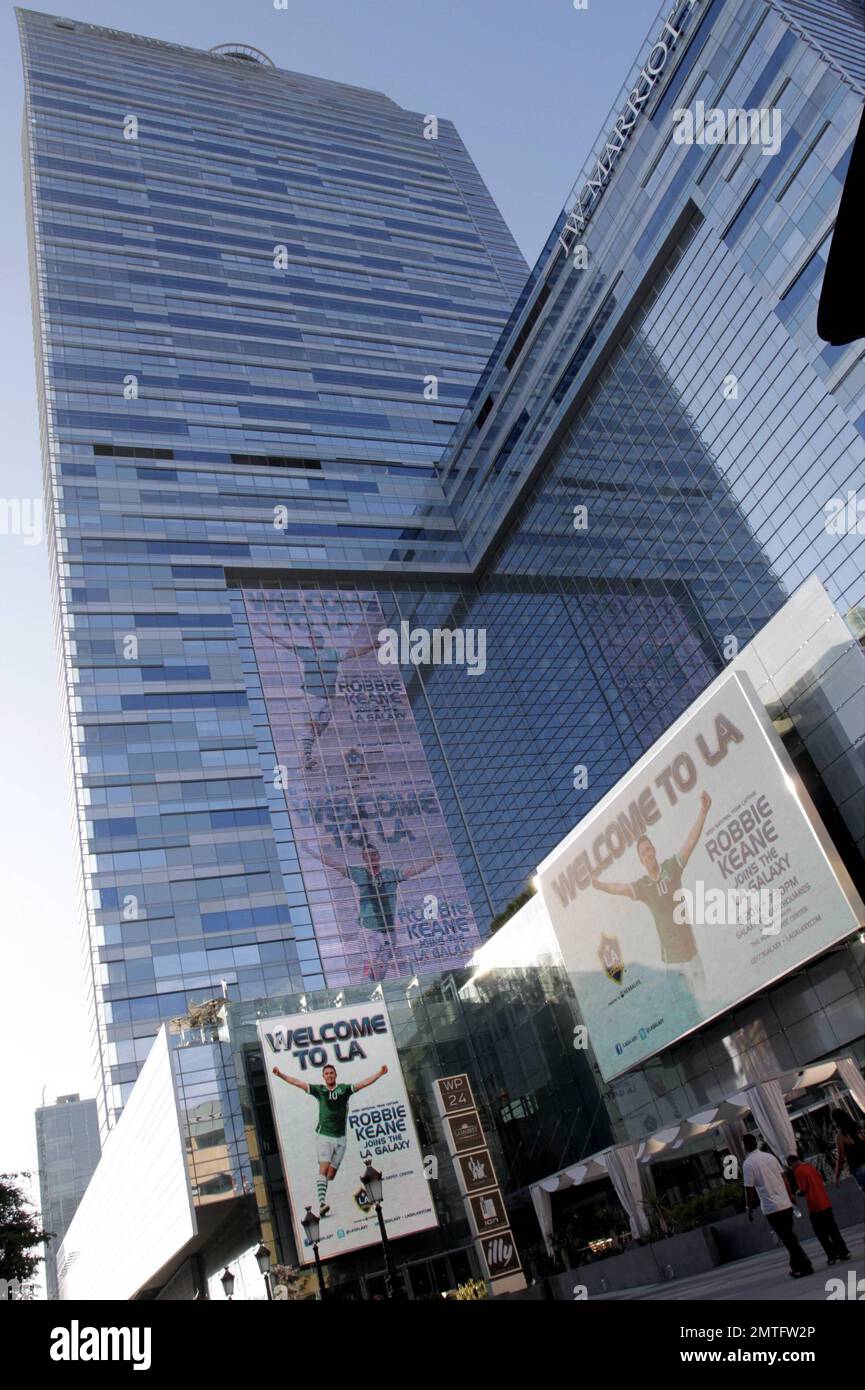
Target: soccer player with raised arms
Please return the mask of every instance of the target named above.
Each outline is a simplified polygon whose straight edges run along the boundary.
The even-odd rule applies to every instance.
[[[648,835],[642,834],[637,841],[637,853],[646,872],[642,877],[632,882],[604,882],[594,876],[591,882],[593,888],[606,893],[628,897],[646,906],[651,913],[658,936],[664,965],[681,973],[694,997],[702,1000],[706,993],[706,978],[692,926],[687,920],[679,921],[676,915],[677,895],[682,886],[682,874],[700,839],[711,804],[711,797],[703,791],[697,817],[679,853],[659,862],[654,844]]]
[[[315,1132],[319,1136],[317,1145],[319,1166],[316,1184],[320,1218],[326,1217],[330,1209],[326,1199],[328,1185],[335,1177],[346,1151],[346,1129],[349,1103],[352,1095],[362,1089],[371,1085],[388,1072],[387,1066],[383,1064],[375,1074],[353,1084],[337,1083],[336,1069],[331,1063],[322,1069],[323,1085],[308,1083],[285,1074],[276,1066],[272,1067],[274,1075],[305,1092],[318,1102],[318,1121]]]

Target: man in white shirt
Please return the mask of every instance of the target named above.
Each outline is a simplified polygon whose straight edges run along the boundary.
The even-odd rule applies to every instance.
[[[749,1220],[753,1219],[752,1212],[757,1201],[768,1222],[790,1254],[790,1276],[796,1278],[813,1273],[813,1267],[794,1232],[793,1202],[789,1186],[781,1164],[773,1154],[759,1151],[757,1140],[753,1134],[745,1134],[743,1142],[747,1154],[742,1168]]]

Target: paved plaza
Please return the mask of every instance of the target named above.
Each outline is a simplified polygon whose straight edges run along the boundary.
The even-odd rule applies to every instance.
[[[814,1274],[800,1279],[790,1278],[788,1257],[784,1247],[724,1265],[703,1273],[678,1280],[633,1288],[617,1292],[591,1296],[591,1301],[661,1300],[666,1301],[824,1301],[828,1299],[827,1280],[841,1278],[847,1285],[850,1271],[854,1269],[857,1281],[864,1281],[857,1288],[857,1297],[865,1301],[865,1228],[861,1225],[844,1228],[843,1234],[852,1256],[851,1260],[829,1268],[822,1250],[814,1236],[803,1237],[811,1229],[806,1216],[797,1225],[797,1233],[814,1267]]]

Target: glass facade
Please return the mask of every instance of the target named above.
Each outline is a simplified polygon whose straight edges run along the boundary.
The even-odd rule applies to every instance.
[[[53,1237],[45,1246],[46,1293],[49,1300],[58,1299],[57,1253],[100,1158],[101,1151],[97,1105],[95,1099],[81,1100],[77,1094],[58,1098],[54,1105],[40,1107],[35,1113],[35,1120],[42,1228]]]
[[[288,804],[288,818],[279,816],[297,846],[301,876],[315,924],[315,947],[308,950],[307,970],[323,972],[328,986],[433,972],[468,960],[480,944],[478,930],[400,667],[382,667],[377,658],[378,635],[384,626],[384,612],[376,592],[299,589],[276,596],[269,590],[246,590],[244,598],[275,757],[272,778]]]
[[[861,107],[863,84],[820,47],[820,37],[794,31],[781,10],[760,0],[734,6],[713,0],[674,20],[691,40],[664,71],[581,237],[588,266],[575,269],[558,238],[568,222],[564,211],[535,270],[533,290],[507,328],[443,464],[446,491],[458,510],[470,553],[475,561],[495,544],[503,515],[530,480],[543,450],[555,448],[561,428],[622,339],[634,333],[659,366],[723,487],[748,520],[769,564],[790,588],[815,571],[846,607],[861,599],[861,540],[852,536],[846,546],[824,535],[822,503],[861,479],[863,356],[861,341],[839,349],[820,344],[814,328],[821,273]],[[701,102],[707,107],[770,107],[780,112],[781,143],[777,154],[767,158],[759,145],[677,143],[673,138],[675,111]],[[641,72],[642,55],[611,114],[610,127]],[[643,486],[648,462],[666,466],[666,434],[661,458],[641,458]],[[802,508],[806,490],[814,506],[807,517]]]
[[[613,1144],[642,1139],[714,1106],[749,1083],[775,1076],[807,1059],[845,1051],[862,1059],[862,992],[865,949],[857,943],[816,961],[699,1033],[604,1087],[590,1049],[577,1048],[573,1034],[580,1015],[549,919],[536,895],[487,941],[470,968],[444,975],[433,985],[385,980],[378,996],[387,1005],[419,1137],[429,1167],[439,1229],[397,1241],[394,1260],[412,1297],[428,1297],[455,1286],[453,1258],[472,1264],[471,1235],[433,1094],[436,1077],[467,1073],[523,1263],[530,1276],[550,1272],[530,1195],[531,1184],[582,1162]],[[258,1018],[331,1006],[333,991],[229,1003],[225,1016],[240,1103],[254,1175],[253,1183],[265,1243],[290,1264],[295,1258],[286,1191],[256,1025]],[[655,1160],[643,1175],[647,1188],[672,1203],[712,1192],[722,1206],[737,1199],[723,1175],[724,1135],[712,1134],[687,1141],[679,1151]],[[571,1218],[577,1197],[579,1242],[609,1231],[610,1186],[602,1180],[553,1198],[558,1234]],[[368,1298],[380,1291],[380,1253],[373,1247],[328,1262],[328,1282],[336,1298]],[[790,1105],[791,1120],[804,1147],[811,1143],[807,1108],[834,1102],[832,1086],[827,1092],[798,1097]],[[344,990],[346,1008],[366,1006],[370,992],[354,986]]]
[[[435,1078],[467,1072],[524,1262],[539,1239],[527,1184],[613,1142],[613,1123],[598,1091],[596,1071],[588,1055],[572,1050],[574,1018],[570,986],[552,941],[544,943],[532,931],[530,956],[503,952],[480,972],[465,971],[441,977],[437,986],[425,989],[387,980],[379,989],[390,1019],[419,1140],[430,1175],[439,1228],[399,1239],[394,1252],[405,1285],[414,1299],[434,1296],[479,1273],[472,1238],[434,1098]],[[295,1257],[287,1197],[256,1027],[257,1017],[297,1011],[297,995],[228,1005],[227,1023],[250,1152],[257,1154],[255,1190],[265,1243],[291,1264]],[[328,1278],[338,1297],[369,1297],[378,1291],[381,1257],[375,1246],[328,1261]],[[363,1007],[370,993],[355,986],[344,989],[345,1006]],[[333,993],[305,994],[304,1008],[329,1007]],[[343,1181],[356,1177],[350,1168]]]
[[[547,681],[526,648],[524,689],[543,682],[547,693],[531,703],[537,750],[506,791],[538,785],[544,852],[580,817],[810,575],[817,575],[842,613],[855,611],[865,589],[865,532],[826,524],[834,506],[865,485],[864,344],[827,348],[815,335],[821,273],[864,93],[858,64],[843,61],[858,3],[820,6],[825,22],[805,30],[803,4],[794,23],[783,4],[712,2],[663,12],[680,35],[579,235],[567,229],[577,193],[562,213],[442,462],[443,479],[483,592],[502,582],[527,588],[550,615]],[[780,112],[781,147],[769,158],[758,145],[679,144],[672,138],[676,113],[700,102],[721,108],[768,106]],[[851,734],[837,750],[832,793],[861,852],[865,845],[861,751]],[[653,48],[649,39],[575,188],[591,178]],[[553,614],[577,592],[572,631]],[[589,786],[571,790],[575,765],[587,768]]]
[[[358,941],[405,926],[382,970],[386,996],[404,1000],[437,932],[461,921],[485,929],[552,848],[813,573],[843,612],[862,602],[865,535],[826,528],[826,504],[863,485],[862,344],[825,349],[814,328],[819,281],[862,98],[861,72],[845,58],[858,0],[777,4],[764,0],[684,0],[659,18],[577,187],[591,177],[664,19],[682,35],[648,94],[582,231],[586,266],[575,265],[568,204],[530,276],[451,125],[426,140],[424,119],[375,93],[28,12],[20,13],[27,82],[26,147],[52,554],[68,705],[94,1015],[109,1117],[124,1104],[159,1022],[224,989],[242,1019],[261,1001],[382,982]],[[406,1070],[419,1097],[432,1067],[479,1065],[499,1111],[509,1190],[603,1145],[613,1114],[590,1066],[576,1076],[553,989],[522,976],[482,1009],[433,990],[406,1013]],[[626,1108],[634,1126],[711,1091],[750,1027],[744,1011],[637,1077]],[[484,671],[421,657],[392,666],[403,731],[372,737],[378,698],[364,648],[381,628],[485,635]],[[805,1059],[857,1035],[849,1017],[821,1031],[818,1012],[862,984],[853,946],[783,986]],[[781,148],[675,143],[674,112],[695,103],[780,110]],[[219,1068],[187,1079],[190,1138],[225,1133],[227,1186],[246,1181],[235,1096]],[[852,715],[818,768],[827,805],[862,849],[864,765]],[[528,1085],[526,1048],[497,1062],[508,1030],[552,1028],[550,1077]],[[365,606],[375,617],[361,641],[347,617]],[[261,1160],[276,1183],[276,1149]]]
[[[452,574],[466,568],[462,546],[437,478],[436,463],[525,278],[525,265],[451,123],[440,120],[433,140],[421,114],[404,111],[384,96],[222,53],[210,54],[30,12],[19,12],[26,80],[25,139],[50,540],[67,701],[92,982],[93,1030],[104,1080],[103,1109],[110,1118],[124,1104],[160,1020],[185,1012],[189,997],[218,992],[222,977],[243,995],[324,981],[296,852],[260,770],[226,568],[331,566],[399,570],[411,557]]]

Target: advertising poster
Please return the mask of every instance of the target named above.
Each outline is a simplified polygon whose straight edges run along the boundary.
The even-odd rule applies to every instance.
[[[850,934],[861,921],[862,905],[748,678],[733,671],[687,712],[538,869],[541,888],[604,1080],[609,1081]]]
[[[294,1231],[300,1261],[307,1265],[315,1260],[301,1223],[308,1207],[320,1217],[319,1254],[324,1261],[380,1241],[376,1212],[360,1181],[369,1161],[383,1176],[383,1210],[390,1240],[438,1225],[388,1015],[383,1005],[375,1004],[272,1017],[257,1023],[286,1184],[289,1191]]]
[[[446,970],[466,962],[481,942],[399,666],[378,663],[378,635],[385,625],[379,601],[374,592],[301,590],[249,592],[245,600],[283,787],[328,987]]]

